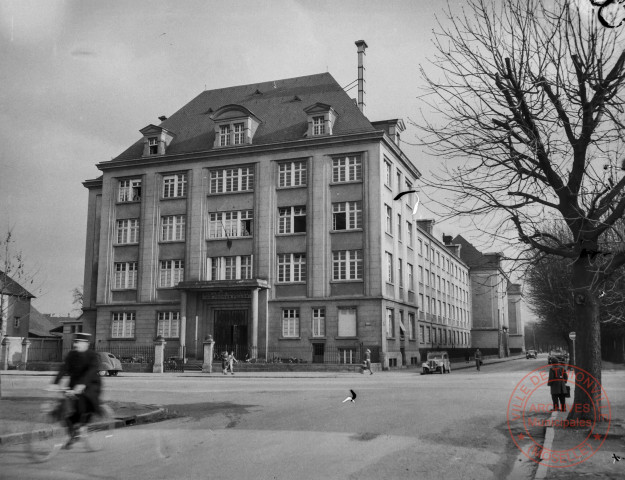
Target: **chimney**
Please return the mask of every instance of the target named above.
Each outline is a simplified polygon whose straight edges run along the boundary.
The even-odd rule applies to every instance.
[[[360,110],[364,114],[365,107],[364,96],[365,92],[364,83],[365,85],[364,72],[365,71],[364,62],[365,50],[368,46],[364,40],[359,40],[355,42],[357,47],[358,57],[358,105]]]

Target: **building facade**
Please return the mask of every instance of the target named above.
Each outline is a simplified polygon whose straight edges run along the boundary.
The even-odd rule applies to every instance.
[[[421,232],[412,217],[413,193],[394,201],[397,193],[414,188],[421,174],[400,148],[399,136],[405,125],[398,119],[370,123],[364,114],[364,101],[354,103],[329,73],[203,92],[170,118],[160,117],[161,123],[141,129],[142,138],[115,159],[97,164],[103,176],[83,182],[89,193],[84,289],[83,326],[102,345],[146,343],[160,335],[190,358],[202,358],[202,341],[210,334],[219,348],[234,348],[240,356],[267,358],[288,354],[307,362],[327,362],[330,355],[342,363],[359,363],[362,348],[370,348],[384,367],[419,362],[419,328],[433,327],[424,316],[419,325],[419,295],[429,296],[442,313],[429,320],[444,329],[445,346],[466,341],[467,331],[466,304],[455,303],[449,280],[442,280],[437,294],[427,295],[434,286],[418,285],[414,275],[427,258],[417,252],[418,239],[430,236]],[[463,264],[447,251],[440,265],[430,267],[437,278]]]

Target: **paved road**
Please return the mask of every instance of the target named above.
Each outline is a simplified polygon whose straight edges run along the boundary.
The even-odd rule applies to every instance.
[[[89,454],[80,449],[64,452],[47,464],[31,466],[21,446],[9,446],[0,453],[1,479],[122,479],[309,479],[501,479],[507,476],[518,455],[506,429],[506,408],[510,394],[523,375],[544,361],[524,359],[488,366],[478,374],[474,369],[454,371],[451,375],[421,376],[414,370],[366,374],[253,374],[229,376],[167,375],[127,375],[105,379],[106,396],[122,401],[164,405],[176,410],[185,417],[154,424],[117,430],[114,444],[101,453]],[[9,381],[3,381],[3,395],[22,396],[50,382],[46,376],[11,376]],[[342,402],[348,395],[350,388],[357,392],[356,403]]]

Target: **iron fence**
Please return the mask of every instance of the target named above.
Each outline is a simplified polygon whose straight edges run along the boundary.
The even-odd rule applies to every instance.
[[[62,339],[40,338],[42,339],[29,338],[30,344],[28,351],[28,362],[59,362],[63,360],[63,356]]]
[[[317,364],[362,364],[364,360],[364,353],[367,348],[371,350],[371,362],[379,362],[379,346],[366,346],[361,344],[349,346],[328,345],[323,343],[313,343],[312,345],[300,346],[272,346],[266,351],[262,348],[239,346],[221,345],[216,344],[214,351],[214,361],[220,361],[224,352],[235,352],[235,359],[248,363]]]
[[[153,343],[146,343],[142,344],[138,343],[118,343],[108,342],[103,344],[99,344],[94,348],[98,352],[108,352],[113,354],[123,363],[154,363],[154,352],[155,348]]]

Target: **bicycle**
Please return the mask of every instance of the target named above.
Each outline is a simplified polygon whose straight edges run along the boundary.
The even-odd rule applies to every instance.
[[[69,449],[75,442],[83,442],[86,449],[91,452],[99,451],[109,442],[113,439],[113,431],[115,427],[115,420],[113,410],[107,404],[101,404],[99,412],[90,414],[90,418],[86,419],[75,425],[76,429],[73,437],[68,434],[67,420],[74,412],[74,404],[73,400],[76,394],[73,390],[63,388],[55,391],[61,394],[61,399],[48,401],[42,404],[35,426],[28,439],[28,453],[35,462],[44,462],[56,456],[62,448]]]

